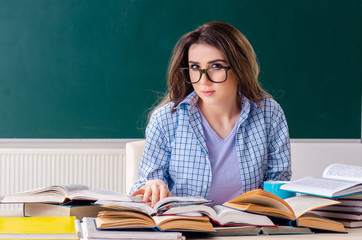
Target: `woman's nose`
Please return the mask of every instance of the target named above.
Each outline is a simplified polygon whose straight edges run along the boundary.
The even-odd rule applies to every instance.
[[[204,71],[201,73],[201,77],[199,83],[204,84],[208,84],[212,83],[208,78],[207,73],[208,72]]]

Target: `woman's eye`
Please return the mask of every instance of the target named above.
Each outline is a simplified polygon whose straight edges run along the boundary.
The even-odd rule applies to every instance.
[[[192,65],[191,64],[190,69],[194,70],[198,70],[199,68],[199,66],[197,65]]]
[[[213,64],[211,68],[216,69],[221,69],[223,66],[220,64]]]

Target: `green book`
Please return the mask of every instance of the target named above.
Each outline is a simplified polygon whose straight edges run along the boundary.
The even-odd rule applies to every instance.
[[[28,217],[49,217],[70,216],[74,216],[81,221],[84,217],[96,217],[101,208],[99,205],[64,205],[58,204],[38,203],[24,203],[23,214]]]

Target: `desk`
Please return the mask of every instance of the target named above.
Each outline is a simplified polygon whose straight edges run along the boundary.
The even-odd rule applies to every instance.
[[[267,240],[271,239],[272,240],[284,240],[291,239],[296,240],[300,239],[309,240],[355,240],[362,240],[362,228],[350,229],[347,228],[348,234],[328,233],[309,234],[303,235],[268,235],[246,236],[240,236],[218,237],[203,238],[193,239],[196,240],[255,240],[260,239]],[[189,238],[186,240],[190,240]]]
[[[289,239],[297,240],[299,239],[331,240],[362,240],[362,228],[358,228],[352,229],[346,228],[349,234],[329,233],[308,234],[304,235],[273,235],[275,236],[268,235],[246,236],[238,236],[220,237],[198,238],[194,240],[225,240],[223,239],[232,240],[252,240],[261,239],[270,240],[268,239],[276,240],[280,239],[284,240]],[[0,210],[0,217],[16,217],[23,216],[21,211],[16,211],[10,210],[8,211],[4,210]],[[193,240],[188,238],[188,240]]]

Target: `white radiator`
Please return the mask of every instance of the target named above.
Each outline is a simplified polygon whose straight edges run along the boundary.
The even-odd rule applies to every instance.
[[[125,174],[125,149],[86,149],[56,148],[52,149],[30,148],[26,149],[22,148],[0,148],[0,196],[11,193],[59,184],[81,183],[86,185],[93,189],[105,189],[120,192],[125,192],[125,181],[123,177]],[[0,209],[9,209],[19,208],[20,206],[16,204],[0,204]]]

